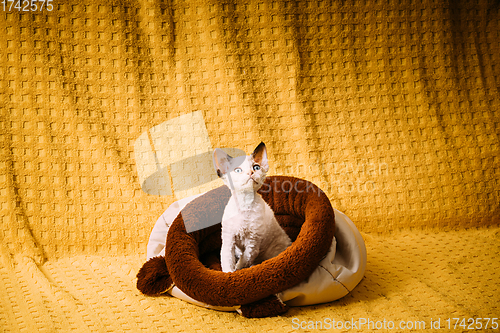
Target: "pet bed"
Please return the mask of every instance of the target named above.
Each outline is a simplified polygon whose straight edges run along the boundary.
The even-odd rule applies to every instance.
[[[159,219],[152,231],[148,247],[148,260],[138,272],[137,288],[146,295],[160,295],[166,293],[195,304],[219,310],[236,310],[247,317],[260,317],[276,315],[285,312],[288,305],[297,306],[329,302],[344,296],[357,285],[362,278],[366,265],[366,252],[363,239],[350,219],[340,212],[333,209],[326,195],[312,183],[298,178],[271,175],[259,192],[275,213],[277,220],[293,241],[292,245],[278,256],[255,266],[231,273],[220,272],[221,223],[204,228],[208,221],[220,221],[226,204],[230,196],[230,192],[225,185],[203,194],[183,199],[171,205]],[[185,230],[196,230],[189,233]]]

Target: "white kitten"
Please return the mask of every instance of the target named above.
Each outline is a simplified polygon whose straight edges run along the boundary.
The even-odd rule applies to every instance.
[[[218,175],[229,188],[232,194],[225,208],[222,220],[222,237],[221,264],[223,272],[230,272],[254,265],[276,256],[287,248],[291,243],[290,239],[278,223],[272,210],[257,191],[263,184],[269,168],[265,144],[261,142],[251,155],[233,158],[220,149],[215,149],[213,156],[214,164]]]

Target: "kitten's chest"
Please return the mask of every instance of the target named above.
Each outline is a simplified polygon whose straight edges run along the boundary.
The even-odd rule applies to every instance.
[[[267,221],[272,218],[273,214],[269,206],[264,202],[262,198],[251,205],[245,206],[237,206],[233,203],[229,202],[224,212],[222,224],[222,228],[230,232],[243,238],[250,237],[253,235],[263,232],[266,226],[271,221]]]

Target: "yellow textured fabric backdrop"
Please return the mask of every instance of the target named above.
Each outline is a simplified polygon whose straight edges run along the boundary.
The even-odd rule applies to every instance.
[[[292,316],[321,317],[349,315],[412,319],[460,316],[498,316],[499,280],[492,272],[498,270],[500,205],[500,49],[499,6],[495,1],[278,1],[219,2],[211,1],[54,1],[35,12],[21,11],[7,1],[0,10],[0,269],[5,288],[0,291],[0,326],[8,331],[66,330],[95,331],[161,327],[178,331],[193,325],[200,329],[292,330]],[[327,193],[334,207],[348,214],[367,239],[369,260],[366,278],[350,297],[332,305],[295,309],[284,318],[249,321],[237,316],[198,308],[170,298],[152,299],[143,297],[134,289],[135,273],[144,260],[148,236],[157,218],[175,199],[221,185],[209,176],[187,171],[212,168],[202,158],[214,147],[234,147],[249,152],[262,140],[267,144],[272,174],[291,175],[313,181]],[[165,187],[149,183],[144,181],[160,168]],[[481,275],[463,273],[463,269],[481,268]],[[483,250],[463,253],[473,243]],[[441,275],[426,276],[435,266]],[[207,323],[196,324],[201,316]]]

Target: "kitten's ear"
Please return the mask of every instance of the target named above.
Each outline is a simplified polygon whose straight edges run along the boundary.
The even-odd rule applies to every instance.
[[[269,167],[268,163],[267,152],[265,144],[262,141],[255,149],[252,155],[253,160],[264,168],[266,173]]]
[[[224,152],[224,151],[218,148],[215,148],[213,154],[213,158],[214,168],[216,169],[217,173],[218,176],[221,177],[229,171],[230,163],[232,159],[232,157]]]

